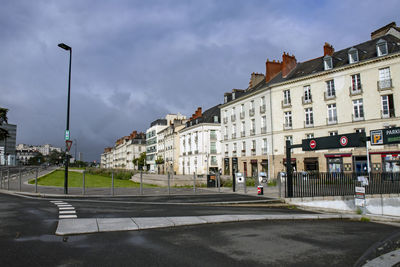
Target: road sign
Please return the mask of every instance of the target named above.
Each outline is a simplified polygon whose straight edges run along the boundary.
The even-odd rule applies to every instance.
[[[309,144],[309,145],[311,149],[315,149],[317,144],[315,140],[311,140]]]
[[[400,127],[395,127],[397,128],[391,128],[375,130],[370,131],[371,141],[371,145],[395,144],[396,144],[400,143]]]
[[[365,206],[365,187],[355,187],[355,205],[357,206],[361,206],[361,207]]]
[[[66,140],[66,147],[68,152],[69,152],[72,145],[72,141],[68,140]]]
[[[70,140],[70,132],[71,131],[67,130],[65,132],[65,140]]]
[[[346,136],[342,136],[340,139],[340,145],[344,147],[348,144],[348,138]]]
[[[317,138],[307,139],[302,139],[302,151],[310,151],[326,149],[342,148],[349,147],[365,147],[366,136],[365,133],[352,133],[348,134],[338,135]]]

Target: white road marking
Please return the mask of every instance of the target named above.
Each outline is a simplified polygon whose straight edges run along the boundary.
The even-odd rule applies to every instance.
[[[60,208],[61,207],[72,207],[72,205],[68,204],[64,204],[62,205],[56,205]]]
[[[61,219],[76,218],[78,217],[75,215],[60,215],[59,218]]]
[[[76,211],[72,210],[67,210],[69,211],[59,211],[59,214],[76,214]]]
[[[76,208],[72,207],[60,207],[59,210],[73,210]]]

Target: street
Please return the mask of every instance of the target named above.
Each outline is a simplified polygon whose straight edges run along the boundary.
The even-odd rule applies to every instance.
[[[398,228],[388,225],[341,220],[262,221],[212,224],[127,232],[114,232],[61,237],[54,234],[58,223],[58,208],[48,199],[36,199],[0,194],[0,248],[2,252],[0,259],[0,266],[121,266],[125,265],[152,266],[286,266],[297,265],[320,266],[352,266],[364,252],[378,241],[398,233]],[[253,207],[241,206],[209,206],[166,203],[165,199],[158,199],[161,204],[149,204],[127,198],[117,199],[69,199],[65,200],[76,208],[78,218],[105,217],[206,215],[216,214],[268,213],[277,214],[306,212],[292,209],[257,206]],[[225,199],[231,199],[235,196],[227,195]],[[180,196],[180,203],[184,202],[184,196]],[[152,203],[157,201],[156,197],[152,197]]]

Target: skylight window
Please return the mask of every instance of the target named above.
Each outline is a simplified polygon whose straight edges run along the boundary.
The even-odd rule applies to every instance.
[[[357,63],[359,60],[358,55],[358,51],[355,47],[351,48],[348,52],[349,62],[350,64]]]
[[[332,57],[327,55],[327,56],[324,57],[324,69],[327,70],[331,69],[333,68]]]

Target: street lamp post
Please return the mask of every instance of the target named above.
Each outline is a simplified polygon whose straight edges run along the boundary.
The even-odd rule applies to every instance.
[[[61,43],[57,45],[59,46],[59,47],[70,52],[69,69],[68,89],[67,111],[66,131],[67,133],[69,130],[69,124],[70,104],[70,94],[71,74],[71,70],[72,52],[72,48],[69,46],[63,43]],[[65,171],[64,190],[64,194],[68,194],[68,169],[69,157],[67,143],[66,146],[66,152]]]

